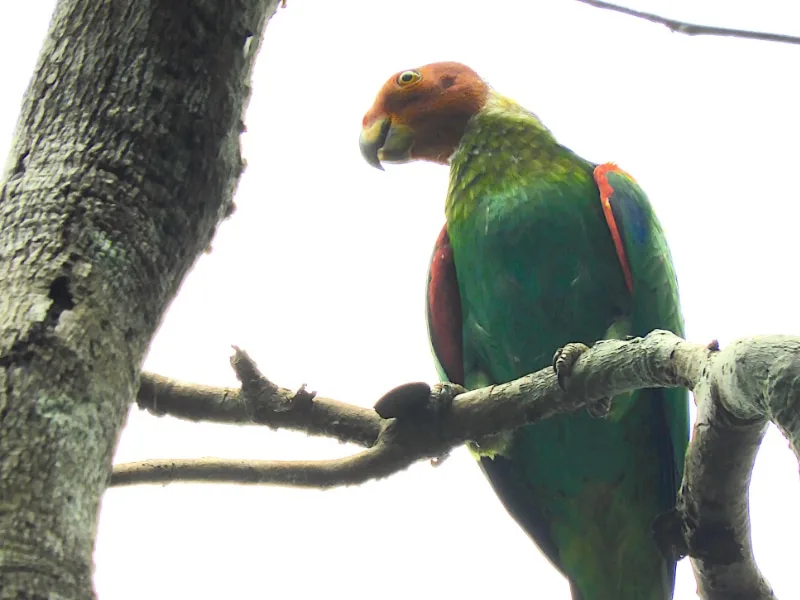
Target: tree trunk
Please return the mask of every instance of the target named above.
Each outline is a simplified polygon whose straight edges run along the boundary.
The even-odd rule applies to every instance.
[[[242,115],[249,95],[249,78],[264,26],[280,0],[62,0],[57,6],[32,82],[27,90],[0,192],[0,277],[4,285],[0,310],[0,598],[92,599],[92,553],[99,503],[109,477],[114,448],[136,390],[143,356],[166,308],[199,254],[208,247],[218,222],[233,210],[232,195],[243,167],[239,147]]]

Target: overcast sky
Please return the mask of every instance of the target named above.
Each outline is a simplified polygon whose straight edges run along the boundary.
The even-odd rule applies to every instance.
[[[678,273],[689,340],[700,342],[763,333],[800,334],[797,285],[798,167],[800,128],[799,47],[733,39],[679,36],[661,27],[564,0],[437,0],[290,0],[269,24],[255,73],[243,149],[249,165],[236,194],[237,213],[220,227],[210,255],[203,256],[186,280],[153,343],[145,367],[160,374],[212,385],[236,385],[228,363],[231,343],[246,348],[275,383],[290,387],[303,383],[325,395],[367,406],[393,385],[412,380],[436,381],[424,325],[423,289],[431,246],[442,224],[448,169],[432,165],[393,166],[382,173],[364,164],[356,147],[361,119],[381,84],[395,71],[437,60],[457,60],[471,65],[497,89],[535,111],[561,141],[591,161],[616,161],[642,183],[665,226]],[[424,463],[388,479],[359,487],[327,491],[179,484],[110,490],[103,501],[96,555],[96,584],[101,600],[302,598],[345,593],[350,597],[569,598],[567,585],[505,512],[467,452],[459,450],[437,470]],[[263,459],[331,458],[354,450],[345,445],[262,428],[200,425],[153,417],[134,409],[120,443],[117,462],[154,458],[212,456]],[[800,539],[800,492],[795,461],[784,439],[772,428],[759,454],[750,491],[755,557],[780,598],[797,597],[796,553],[787,550],[787,538]],[[54,3],[39,0],[6,6],[0,25],[1,80],[0,139],[5,153]],[[729,1],[632,2],[630,6],[692,21],[800,35],[800,10],[793,0]],[[696,598],[688,561],[680,563],[676,600]]]

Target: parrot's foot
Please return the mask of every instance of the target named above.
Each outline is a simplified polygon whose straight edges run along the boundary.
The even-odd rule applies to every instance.
[[[463,386],[447,382],[434,384],[432,388],[431,393],[431,401],[437,414],[449,409],[456,396],[467,391]]]
[[[558,381],[559,387],[566,392],[565,381],[572,373],[575,364],[580,356],[590,349],[582,343],[570,343],[556,351],[553,357],[552,365]]]
[[[562,391],[566,392],[566,381],[572,373],[575,364],[580,356],[590,349],[589,347],[581,343],[570,343],[563,347],[558,349],[554,355],[552,365],[558,380],[558,384]],[[595,418],[605,418],[609,413],[611,409],[611,398],[603,397],[587,405],[586,409],[589,415]]]

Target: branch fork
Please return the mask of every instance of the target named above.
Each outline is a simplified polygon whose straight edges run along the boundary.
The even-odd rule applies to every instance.
[[[667,556],[691,558],[701,596],[708,599],[743,599],[772,600],[775,596],[753,559],[748,511],[748,487],[756,453],[769,421],[778,424],[798,457],[800,446],[800,337],[766,336],[738,340],[722,350],[717,342],[694,345],[669,332],[656,330],[642,338],[600,341],[591,348],[570,344],[554,356],[554,366],[506,383],[469,391],[457,385],[415,382],[398,386],[380,398],[372,410],[318,396],[302,387],[296,391],[279,387],[263,376],[247,353],[237,348],[231,362],[242,384],[241,390],[195,386],[144,373],[138,399],[140,407],[181,418],[226,423],[253,423],[331,437],[366,448],[342,459],[314,461],[235,461],[215,459],[153,460],[115,466],[111,486],[186,481],[285,485],[326,489],[386,477],[426,458],[439,465],[451,450],[468,441],[503,432],[559,414],[594,407],[605,399],[641,388],[684,387],[694,391],[698,414],[685,460],[684,477],[674,510],[659,517],[654,524],[655,539]]]

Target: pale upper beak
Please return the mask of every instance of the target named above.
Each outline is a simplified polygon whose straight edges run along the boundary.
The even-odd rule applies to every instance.
[[[410,154],[413,143],[413,131],[403,123],[393,122],[389,116],[380,116],[362,128],[359,140],[359,146],[363,157],[373,167],[383,170],[382,161],[389,162],[408,162],[411,158]]]
[[[379,157],[379,153],[385,142],[391,126],[391,120],[387,117],[383,117],[375,120],[370,124],[362,128],[359,140],[359,145],[361,153],[368,164],[380,170],[384,170]]]

